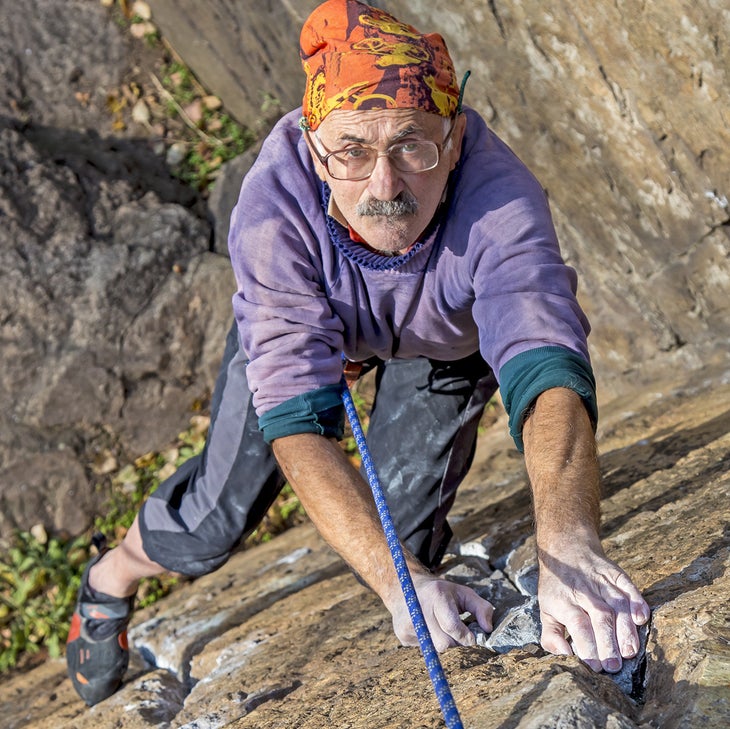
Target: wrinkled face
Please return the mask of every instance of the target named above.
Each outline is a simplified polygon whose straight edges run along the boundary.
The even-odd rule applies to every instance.
[[[334,179],[314,153],[313,156],[318,174],[330,186],[335,204],[348,223],[373,249],[389,254],[405,251],[415,243],[432,218],[442,198],[449,174],[458,161],[466,121],[464,115],[459,115],[446,148],[442,149],[437,166],[424,172],[406,172],[399,170],[389,156],[379,155],[369,178],[357,181]],[[320,157],[336,150],[352,150],[349,154],[356,156],[366,147],[382,152],[399,145],[420,141],[431,141],[441,146],[449,128],[442,116],[413,109],[389,109],[385,110],[334,110],[326,117],[311,138]]]

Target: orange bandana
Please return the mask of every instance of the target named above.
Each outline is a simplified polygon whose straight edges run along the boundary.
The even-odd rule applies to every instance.
[[[300,41],[300,54],[307,79],[303,103],[303,124],[313,131],[333,109],[363,109],[414,108],[448,117],[456,113],[460,92],[453,65],[443,38],[437,34],[422,34],[385,12],[355,0],[328,0],[315,9],[303,26]]]

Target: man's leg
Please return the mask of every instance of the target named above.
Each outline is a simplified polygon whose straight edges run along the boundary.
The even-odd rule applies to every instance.
[[[452,533],[445,518],[455,498],[457,488],[467,473],[474,455],[478,425],[485,406],[497,389],[496,377],[478,353],[456,362],[440,362],[426,359],[389,361],[380,366],[377,377],[377,393],[369,424],[367,440],[399,536],[413,554],[429,567],[439,565]]]
[[[211,405],[211,422],[206,444],[202,453],[186,462],[152,494],[142,507],[134,525],[119,548],[111,551],[90,571],[90,582],[97,589],[119,596],[132,594],[138,580],[167,570],[191,576],[198,576],[213,571],[225,562],[242,537],[256,528],[285,483],[270,449],[261,436],[245,374],[246,360],[239,348],[235,323],[228,335],[223,359]]]
[[[141,539],[145,552],[167,569],[190,576],[197,576],[211,572],[225,563],[240,540],[257,527],[285,483],[271,450],[260,432],[246,378],[246,357],[238,346],[238,336],[235,327],[228,335],[226,353],[211,407],[213,415],[205,448],[200,457],[183,465],[180,476],[169,479],[147,500],[139,515]]]
[[[187,462],[149,498],[120,546],[97,557],[89,564],[83,578],[67,645],[68,670],[77,691],[90,706],[114,693],[127,667],[126,627],[131,613],[132,598],[140,579],[168,570],[194,576],[210,572],[222,565],[242,538],[256,527],[285,483],[271,451],[260,434],[245,375],[245,357],[239,349],[235,324],[228,336],[223,360],[211,406],[211,424],[204,452]]]

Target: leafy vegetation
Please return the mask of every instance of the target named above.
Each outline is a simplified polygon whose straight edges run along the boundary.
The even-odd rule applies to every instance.
[[[205,443],[209,419],[198,414],[192,418],[190,426],[164,451],[146,453],[112,474],[110,480],[111,494],[102,515],[96,519],[93,529],[75,539],[50,538],[42,528],[16,534],[12,545],[0,558],[0,673],[5,672],[44,649],[54,658],[62,654],[82,572],[94,550],[92,543],[94,533],[103,533],[112,547],[123,539],[145,499],[184,462],[201,452]],[[272,505],[261,524],[245,541],[244,549],[269,540],[289,528],[306,520],[306,513],[288,483]],[[136,608],[146,607],[168,594],[179,581],[173,576],[145,579],[138,590]],[[367,424],[368,399],[353,388],[353,398],[365,429]],[[359,456],[349,429],[341,445],[355,466],[359,466]]]
[[[164,113],[167,120],[178,118],[182,121],[189,132],[182,130],[184,139],[171,143],[167,156],[174,174],[183,181],[199,190],[206,190],[213,182],[222,164],[246,151],[255,142],[255,135],[223,111],[220,100],[214,96],[207,94],[187,67],[175,60],[166,66],[158,88],[159,97],[165,102]]]
[[[81,569],[88,556],[88,541],[84,538],[64,542],[57,538],[38,538],[26,531],[17,535],[15,542],[0,563],[0,671],[5,671],[15,665],[19,656],[24,653],[37,653],[43,645],[52,656],[58,656],[66,636],[68,622],[80,582]]]
[[[117,22],[162,58],[153,72],[146,75],[138,74],[107,95],[107,109],[112,117],[112,126],[115,131],[143,130],[158,154],[163,155],[172,174],[204,195],[214,183],[223,163],[241,154],[253,144],[256,138],[253,132],[233,119],[225,110],[220,99],[206,90],[190,70],[164,41],[151,20],[151,11],[147,3],[139,1],[130,3],[125,0],[106,0]]]
[[[42,528],[17,533],[10,548],[0,557],[0,673],[16,666],[20,660],[46,649],[51,657],[57,657],[62,653],[84,566],[93,553],[92,540],[94,533],[104,533],[110,546],[115,546],[123,539],[143,502],[165,478],[191,457],[202,451],[207,431],[207,418],[196,416],[187,430],[165,451],[147,453],[120,469],[111,479],[111,496],[102,516],[97,518],[93,529],[76,539],[49,538]],[[260,527],[246,541],[245,548],[267,540],[305,519],[304,511],[288,484],[270,509]],[[145,579],[138,590],[136,608],[145,607],[169,593],[177,583],[177,577],[166,576]]]

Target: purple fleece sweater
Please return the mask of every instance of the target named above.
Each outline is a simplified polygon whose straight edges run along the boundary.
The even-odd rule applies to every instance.
[[[588,360],[586,338],[590,327],[575,298],[576,273],[563,263],[544,192],[529,171],[473,110],[466,109],[467,125],[461,159],[449,182],[449,194],[421,242],[406,255],[392,258],[373,253],[350,239],[347,231],[326,214],[329,189],[317,178],[298,123],[300,109],[287,114],[274,128],[244,181],[232,221],[228,247],[239,287],[232,301],[243,347],[250,360],[247,375],[259,416],[291,398],[340,382],[342,351],[351,360],[427,357],[453,361],[479,350],[498,376],[506,362],[524,352],[546,346],[563,347]]]

